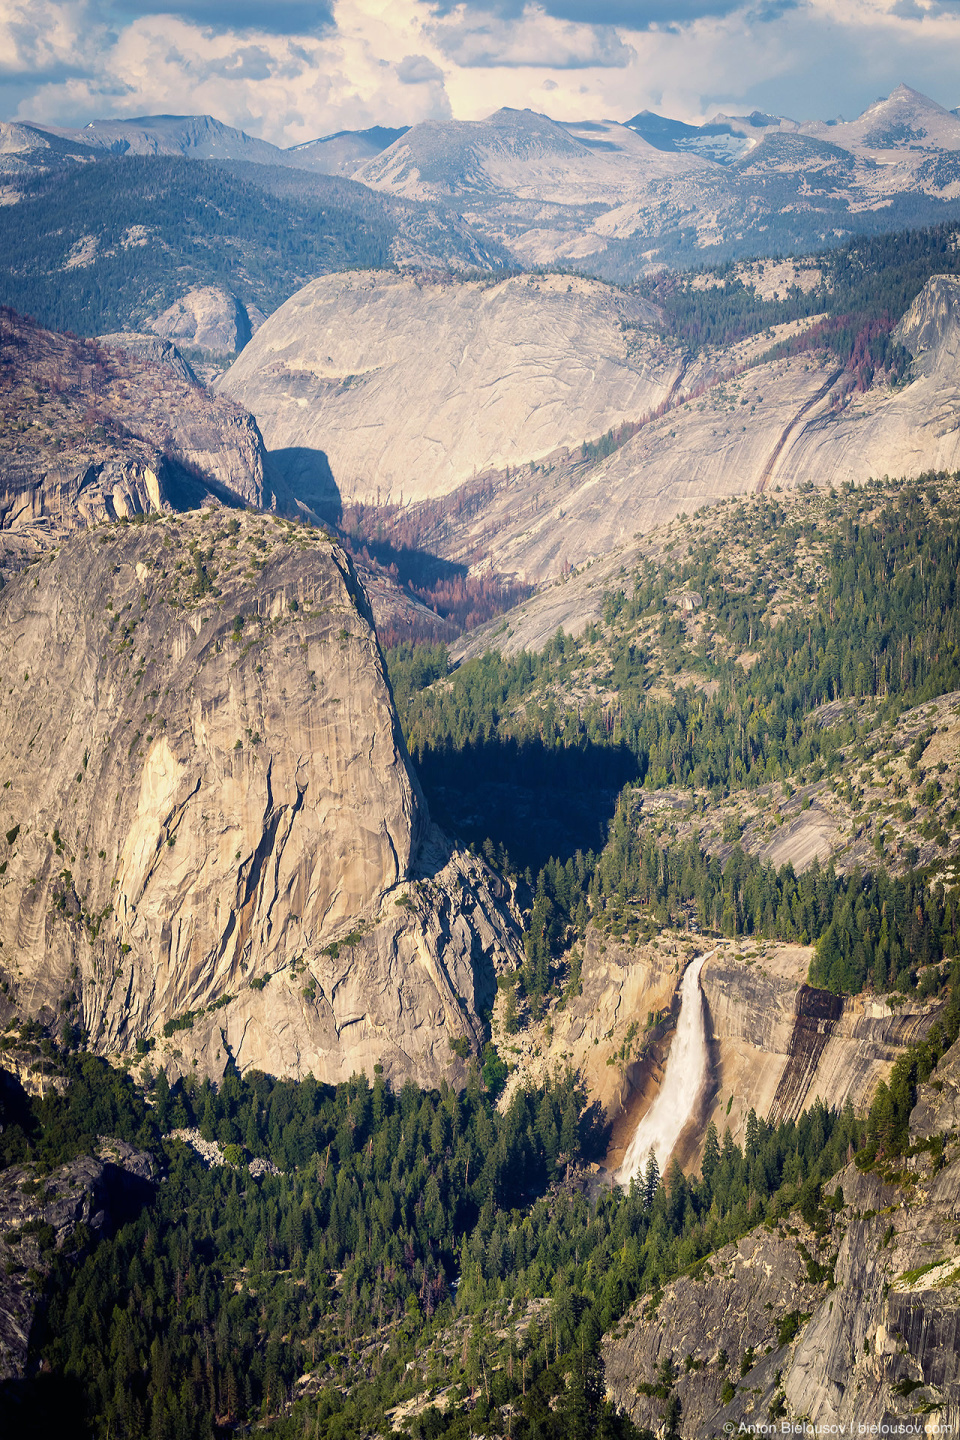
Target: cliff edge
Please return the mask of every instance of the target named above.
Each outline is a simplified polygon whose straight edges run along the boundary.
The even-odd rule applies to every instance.
[[[160,1062],[216,1075],[228,1064],[333,1081],[382,1063],[386,1075],[435,1083],[461,1065],[450,1046],[475,1048],[481,1033],[478,1013],[493,1002],[496,965],[517,963],[512,916],[493,891],[502,886],[480,862],[451,850],[433,829],[407,759],[364,594],[344,553],[319,531],[266,517],[209,510],[79,534],[16,578],[0,595],[0,681],[6,701],[0,721],[0,953],[5,1007],[82,1029],[103,1053],[156,1049]]]

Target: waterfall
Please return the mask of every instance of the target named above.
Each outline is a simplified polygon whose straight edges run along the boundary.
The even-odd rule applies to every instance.
[[[614,1178],[622,1185],[627,1187],[632,1179],[643,1175],[651,1148],[662,1173],[683,1128],[693,1113],[707,1079],[707,1053],[702,996],[699,979],[703,965],[716,951],[698,957],[687,967],[680,989],[681,1002],[676,1032],[669,1054],[662,1087],[653,1104],[641,1119]]]

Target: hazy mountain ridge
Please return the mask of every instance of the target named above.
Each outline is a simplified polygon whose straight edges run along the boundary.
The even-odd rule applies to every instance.
[[[353,266],[390,267],[397,261],[419,266],[459,269],[491,268],[504,262],[502,246],[474,235],[463,221],[451,221],[434,206],[421,206],[375,193],[347,179],[276,166],[157,155],[120,157],[107,153],[95,163],[37,171],[17,183],[18,202],[0,207],[0,236],[5,258],[0,274],[0,299],[49,326],[87,334],[147,328],[172,306],[187,302],[198,289],[219,288],[248,319],[271,312],[296,289],[315,276]]]
[[[157,219],[131,213],[126,227],[140,225],[162,288],[155,304],[130,294],[93,329],[138,328],[198,284],[224,283],[238,299],[269,314],[297,285],[321,273],[358,263],[487,268],[561,264],[618,280],[633,280],[663,264],[682,267],[739,256],[803,252],[863,232],[880,232],[950,219],[960,208],[960,118],[904,85],[852,122],[796,122],[774,116],[718,117],[699,128],[657,117],[560,123],[531,111],[501,110],[481,122],[428,121],[408,129],[343,132],[284,151],[205,116],[95,122],[73,131],[9,122],[0,127],[0,164],[8,201],[0,226],[10,257],[3,299],[49,323],[88,329],[69,269],[73,244],[111,292],[123,292],[128,277],[109,261],[126,242],[103,231],[109,191],[126,184],[125,164],[197,164],[193,187],[199,193],[224,183],[201,169],[223,165],[247,191],[267,191],[284,210],[275,222],[299,238],[294,254],[272,255],[284,278],[279,289],[253,272],[229,279],[215,253],[238,245],[248,271],[257,246],[271,245],[269,231],[232,234],[236,219],[202,215],[187,272],[159,252],[171,243]],[[18,256],[21,205],[29,209],[28,236],[41,239],[41,261]],[[57,217],[44,213],[44,177],[57,179]],[[76,174],[112,165],[104,183],[87,177],[76,192]],[[178,193],[168,203],[191,210],[195,203]],[[68,239],[50,246],[59,231]]]
[[[658,263],[691,264],[709,257],[811,248],[858,230],[889,226],[898,205],[906,206],[916,222],[938,218],[960,198],[951,170],[930,169],[929,158],[960,148],[960,123],[954,114],[903,85],[850,125],[793,122],[774,117],[721,117],[697,131],[697,153],[675,135],[675,122],[648,123],[655,145],[635,122],[564,126],[531,112],[501,111],[484,122],[432,122],[414,127],[355,174],[371,187],[423,198],[442,195],[458,201],[477,228],[502,237],[524,264],[567,262],[619,280]],[[534,206],[547,202],[560,207],[546,225]],[[723,138],[733,143],[719,164],[709,151]]]

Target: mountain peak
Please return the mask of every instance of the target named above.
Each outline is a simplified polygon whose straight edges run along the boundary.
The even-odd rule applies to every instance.
[[[949,114],[948,110],[930,97],[904,83],[900,83],[887,97],[880,97],[863,111],[861,118],[877,113],[890,107],[907,105],[916,110],[925,111],[935,114]]]

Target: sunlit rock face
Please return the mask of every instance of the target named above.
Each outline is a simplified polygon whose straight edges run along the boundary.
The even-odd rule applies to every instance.
[[[698,1274],[685,1273],[666,1284],[653,1307],[645,1295],[603,1341],[606,1381],[611,1395],[640,1425],[656,1425],[662,1404],[650,1383],[668,1358],[674,1366],[686,1437],[757,1431],[772,1424],[783,1434],[802,1426],[836,1434],[951,1434],[960,1419],[960,1316],[956,1222],[960,1169],[957,1141],[960,1045],[954,1044],[919,1093],[909,1126],[912,1144],[942,1136],[943,1148],[898,1158],[892,1175],[847,1164],[824,1190],[843,1199],[839,1210],[822,1217],[814,1231],[795,1209],[714,1253]]]
[[[478,1011],[493,1000],[496,964],[513,963],[513,923],[481,863],[451,851],[433,832],[403,744],[364,594],[344,553],[319,531],[257,516],[210,511],[99,530],[73,539],[8,586],[0,598],[2,820],[0,895],[0,962],[19,1010],[75,1020],[101,1050],[131,1050],[137,1040],[159,1042],[158,1057],[218,1074],[231,1057],[242,1067],[335,1080],[380,1062],[388,1073],[434,1082],[459,1065],[449,1041],[479,1037]]]
[[[446,495],[479,472],[534,462],[560,446],[576,446],[625,420],[657,408],[681,373],[681,353],[641,329],[657,314],[649,303],[611,286],[573,276],[518,276],[504,281],[431,281],[377,271],[326,276],[306,285],[267,320],[218,386],[255,414],[273,458],[295,490],[314,505],[322,466],[329,460],[333,482],[327,499],[406,502]]]

